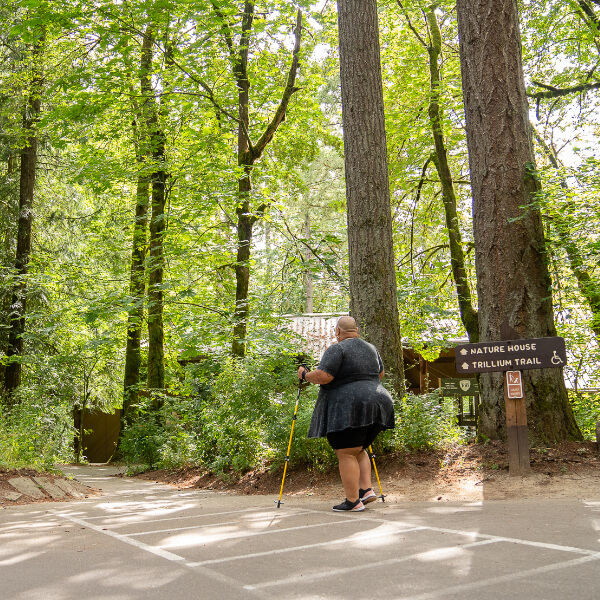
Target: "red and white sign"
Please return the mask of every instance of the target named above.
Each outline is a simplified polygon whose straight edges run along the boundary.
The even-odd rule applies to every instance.
[[[506,375],[507,395],[509,399],[518,399],[523,398],[523,388],[522,375],[521,371],[507,371]]]

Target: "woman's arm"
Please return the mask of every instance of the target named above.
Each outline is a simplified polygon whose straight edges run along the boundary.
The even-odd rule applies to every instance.
[[[310,383],[317,384],[321,384],[321,385],[330,383],[334,378],[333,376],[326,372],[318,369],[312,371],[308,371],[305,367],[300,367],[298,371],[298,378],[301,379],[304,371],[305,373],[304,379]]]

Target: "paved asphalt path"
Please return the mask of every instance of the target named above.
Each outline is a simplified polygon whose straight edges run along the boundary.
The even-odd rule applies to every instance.
[[[277,510],[274,496],[237,496],[216,492],[178,490],[162,484],[108,477],[116,469],[104,467],[68,468],[79,480],[104,490],[104,496],[65,503],[46,503],[0,509],[0,599],[13,600],[250,599],[347,600],[353,599],[435,600],[440,599],[485,600],[598,600],[600,596],[600,491],[596,499],[417,503],[373,503],[362,513],[333,513],[331,506],[339,497],[328,502],[310,497],[284,497],[285,504]]]

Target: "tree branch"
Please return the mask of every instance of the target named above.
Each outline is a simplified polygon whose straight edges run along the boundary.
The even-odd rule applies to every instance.
[[[546,89],[548,91],[527,94],[529,97],[538,99],[549,98],[556,98],[580,92],[586,92],[591,90],[600,89],[600,82],[592,83],[587,83],[581,84],[567,88],[558,88],[536,81],[532,81],[533,84],[539,87]]]
[[[333,278],[339,282],[344,283],[345,279],[330,265],[325,262],[319,255],[313,247],[304,240],[297,237],[291,230],[286,220],[282,214],[282,219],[287,231],[291,237],[294,241],[303,244],[324,267],[327,271]]]
[[[299,56],[301,40],[302,26],[302,11],[298,9],[295,31],[295,42],[292,60],[288,74],[286,86],[279,105],[273,118],[262,135],[257,142],[255,148],[250,148],[251,155],[253,161],[259,158],[267,145],[271,141],[279,126],[284,119],[289,102],[292,96],[299,88],[295,87],[295,83],[299,62]]]
[[[576,0],[581,9],[584,22],[586,21],[585,17],[587,17],[596,27],[600,27],[600,22],[598,17],[586,0]],[[598,2],[595,3],[598,4]]]
[[[421,36],[413,25],[408,14],[401,1],[402,0],[397,0],[397,3],[403,12],[408,25],[418,40],[423,46],[423,47],[427,48],[428,46],[425,40]]]
[[[253,20],[254,2],[250,0],[246,0],[242,24],[242,33],[239,44],[239,53],[236,55],[231,27],[215,0],[211,2],[215,12],[221,23],[221,30],[228,48],[233,71],[237,86],[241,91],[250,87],[247,71],[247,64],[249,41],[249,36],[252,26]],[[231,115],[226,116],[233,118],[240,127],[244,137],[248,145],[249,152],[252,152],[254,148],[247,125],[241,118],[236,118]]]

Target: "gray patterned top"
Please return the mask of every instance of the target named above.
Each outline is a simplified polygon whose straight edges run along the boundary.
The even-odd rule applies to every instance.
[[[379,424],[387,429],[394,427],[394,411],[391,396],[380,382],[379,375],[384,369],[381,358],[375,346],[359,338],[349,338],[329,347],[325,352],[317,368],[335,377],[330,383],[321,386],[308,433],[309,438],[325,437],[328,433],[375,424]]]

